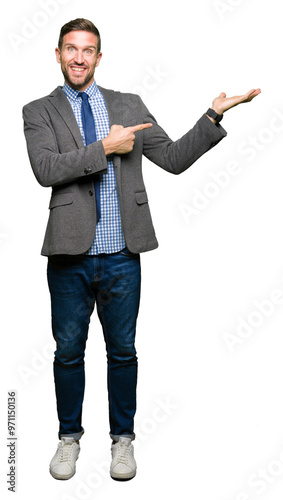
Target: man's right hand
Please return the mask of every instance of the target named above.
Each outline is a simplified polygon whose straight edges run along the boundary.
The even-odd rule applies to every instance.
[[[133,150],[135,138],[135,132],[152,127],[152,123],[144,123],[146,124],[141,124],[124,128],[122,125],[112,125],[109,134],[102,141],[106,156],[113,153],[118,154],[124,154],[128,153]]]

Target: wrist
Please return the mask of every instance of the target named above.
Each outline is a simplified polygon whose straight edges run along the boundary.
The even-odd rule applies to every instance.
[[[206,113],[209,118],[213,121],[213,123],[217,124],[222,120],[223,116],[223,114],[218,113],[215,108],[216,107],[211,107],[213,108],[209,108]]]
[[[212,105],[210,109],[211,109],[217,113],[217,114],[222,115],[223,115],[223,112],[219,107]]]
[[[108,136],[101,140],[104,150],[106,157],[114,152],[113,147],[111,147],[111,140],[110,142],[108,137]]]

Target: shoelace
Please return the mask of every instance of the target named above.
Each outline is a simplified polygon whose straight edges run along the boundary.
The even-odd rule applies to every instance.
[[[70,458],[71,452],[72,454],[73,444],[69,444],[61,445],[60,452],[59,461],[62,462],[67,462]]]
[[[119,462],[126,464],[128,463],[128,458],[130,451],[130,447],[125,443],[119,443],[118,448],[118,458]]]

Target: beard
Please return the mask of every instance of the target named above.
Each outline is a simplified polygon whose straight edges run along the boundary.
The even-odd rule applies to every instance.
[[[91,71],[85,76],[84,80],[79,83],[77,82],[75,78],[73,80],[70,76],[66,68],[61,65],[61,69],[65,80],[68,85],[76,90],[79,90],[85,87],[92,79],[94,75],[94,70],[92,73]]]

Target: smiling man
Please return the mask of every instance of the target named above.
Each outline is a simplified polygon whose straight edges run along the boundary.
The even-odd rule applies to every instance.
[[[84,356],[90,319],[95,306],[102,326],[107,353],[109,414],[112,457],[110,472],[112,479],[125,480],[133,478],[136,473],[136,464],[133,453],[134,419],[136,408],[137,361],[135,346],[135,335],[140,296],[140,253],[155,249],[158,245],[151,218],[146,190],[143,182],[141,166],[142,155],[170,173],[179,174],[189,168],[199,157],[218,143],[227,134],[219,124],[225,111],[243,102],[251,101],[261,91],[255,89],[242,96],[227,98],[222,92],[189,132],[173,142],[158,124],[137,95],[116,92],[99,87],[94,80],[94,73],[101,60],[100,34],[92,22],[84,19],[77,19],[62,26],[56,56],[64,77],[64,85],[56,88],[50,95],[29,103],[23,108],[24,127],[30,161],[37,180],[43,187],[51,187],[50,213],[41,254],[48,257],[48,282],[51,299],[53,336],[56,342],[54,365],[54,375],[59,425],[59,442],[57,450],[50,464],[50,472],[55,479],[68,479],[74,475],[80,448],[80,439],[84,431],[82,424],[82,410],[85,383]],[[94,417],[89,439],[95,442],[95,435],[100,432]]]
[[[80,32],[79,39],[75,30],[70,32],[65,35],[61,34],[58,45],[55,51],[57,60],[61,65],[61,68],[65,81],[69,86],[78,90],[85,90],[94,80],[94,76],[95,68],[99,65],[102,55],[100,51],[100,36],[97,29],[95,34],[85,31]]]

